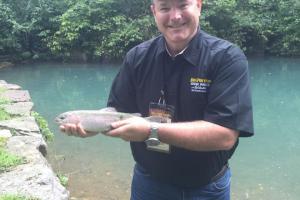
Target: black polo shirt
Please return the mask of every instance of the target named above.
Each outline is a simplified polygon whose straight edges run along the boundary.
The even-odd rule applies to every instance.
[[[174,58],[170,57],[165,48],[165,39],[160,36],[136,46],[127,53],[123,64],[113,83],[108,102],[108,106],[112,106],[121,112],[140,113],[144,116],[148,116],[149,102],[157,102],[161,94],[161,90],[165,90],[166,103],[175,107],[174,122],[203,120],[239,131],[241,137],[253,135],[253,119],[248,66],[246,57],[240,49],[227,41],[209,35],[199,29],[198,33],[194,37],[185,51]],[[194,187],[207,184],[213,176],[217,174],[232,155],[238,143],[229,151],[218,151],[202,152],[192,151],[172,146],[170,154],[161,153],[147,150],[144,142],[131,142],[131,147],[134,159],[153,177],[162,181],[183,187]]]

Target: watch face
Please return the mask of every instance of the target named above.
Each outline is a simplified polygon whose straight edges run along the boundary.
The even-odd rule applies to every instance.
[[[156,138],[150,138],[146,140],[146,142],[147,146],[156,146],[160,144],[160,141]]]

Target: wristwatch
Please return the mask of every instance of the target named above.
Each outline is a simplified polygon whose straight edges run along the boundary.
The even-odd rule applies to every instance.
[[[145,142],[147,146],[156,146],[160,144],[160,141],[158,137],[158,123],[151,123],[150,126],[150,134],[148,138]]]

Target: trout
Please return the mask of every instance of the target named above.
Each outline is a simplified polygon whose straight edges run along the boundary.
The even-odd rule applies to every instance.
[[[55,122],[59,124],[60,125],[68,123],[72,124],[76,124],[80,123],[85,131],[89,132],[98,133],[102,133],[104,134],[112,129],[111,124],[111,123],[133,117],[141,117],[141,114],[137,113],[127,113],[117,112],[115,108],[109,107],[108,108],[104,108],[100,110],[77,110],[65,112],[61,114],[60,114],[55,118]],[[155,122],[162,122],[166,121],[163,118],[159,117],[146,117],[147,120]]]

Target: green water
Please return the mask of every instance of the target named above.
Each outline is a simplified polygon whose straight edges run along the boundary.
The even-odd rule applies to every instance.
[[[67,175],[70,179],[68,188],[71,192],[71,196],[78,199],[99,200],[106,200],[110,199],[123,200],[129,199],[133,161],[130,153],[129,144],[119,139],[111,138],[100,135],[84,139],[65,136],[59,132],[53,120],[56,115],[67,110],[78,109],[97,109],[105,106],[111,83],[119,67],[111,65],[60,64],[34,64],[0,69],[0,78],[19,85],[30,92],[32,100],[35,104],[34,109],[43,115],[49,122],[49,126],[55,134],[55,141],[48,146],[48,159],[55,170]],[[300,59],[266,58],[254,58],[249,60],[252,83],[255,129],[256,135],[251,138],[242,138],[238,149],[230,162],[233,173],[232,182],[232,200],[238,200],[250,199],[255,200],[294,200],[299,199],[300,193],[300,130],[299,126],[300,118]]]

